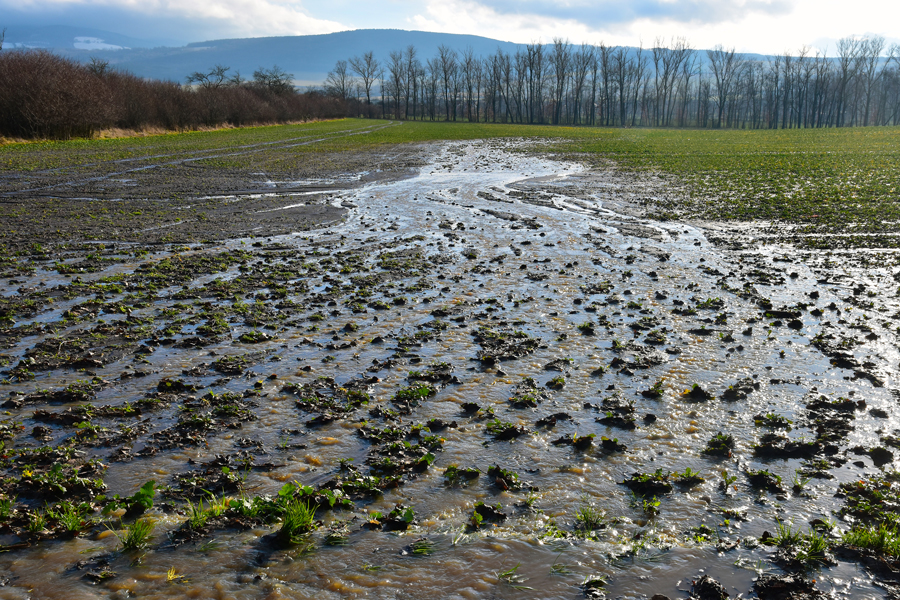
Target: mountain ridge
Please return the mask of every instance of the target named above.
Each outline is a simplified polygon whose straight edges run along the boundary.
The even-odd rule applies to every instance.
[[[183,82],[190,73],[207,71],[216,64],[229,67],[229,76],[238,73],[248,79],[256,69],[277,66],[292,74],[295,84],[302,86],[320,86],[339,60],[346,60],[370,51],[383,63],[392,51],[403,51],[410,45],[415,47],[422,62],[434,57],[439,47],[445,45],[459,52],[471,47],[476,56],[485,57],[500,49],[510,54],[527,45],[467,34],[457,34],[398,29],[359,29],[325,34],[239,38],[226,38],[193,42],[183,46],[131,47],[116,50],[99,48],[81,49],[70,47],[48,48],[66,56],[85,63],[96,57],[109,62],[111,66],[128,71],[141,77]],[[117,35],[110,32],[90,30],[105,43],[124,45],[116,42],[126,36],[105,38],[99,34]],[[760,58],[765,56],[752,54],[744,56]],[[628,47],[629,53],[637,50],[632,47]]]

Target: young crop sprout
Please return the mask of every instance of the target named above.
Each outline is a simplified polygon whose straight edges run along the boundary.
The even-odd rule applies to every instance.
[[[550,575],[567,575],[572,573],[571,569],[565,564],[560,562],[559,559],[563,552],[559,552],[555,558],[553,563],[550,568]]]
[[[792,476],[792,491],[796,494],[802,493],[805,489],[810,480],[810,477],[804,477],[801,470],[797,469]]]
[[[140,550],[146,548],[151,538],[156,522],[148,518],[142,518],[132,522],[124,527],[124,533],[121,534],[115,530],[111,530],[118,539],[122,551],[131,551]]]
[[[497,578],[503,583],[517,590],[532,590],[532,587],[521,585],[526,579],[516,573],[521,563],[517,563],[514,567],[504,571],[500,571],[496,573]]]
[[[587,536],[591,532],[604,526],[604,521],[605,513],[593,505],[586,496],[582,498],[582,502],[576,512],[576,528]]]
[[[731,475],[727,472],[729,471],[723,469],[721,472],[721,479],[720,486],[723,490],[726,495],[728,495],[732,487],[734,491],[737,491],[737,486],[733,484],[738,480],[737,476]]]
[[[304,534],[308,533],[316,528],[316,524],[314,518],[317,506],[295,499],[288,504],[283,515],[282,525],[277,534],[278,538],[284,543],[289,544],[298,544]]]

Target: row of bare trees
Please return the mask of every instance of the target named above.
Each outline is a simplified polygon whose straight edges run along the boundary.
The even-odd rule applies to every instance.
[[[93,59],[90,64],[84,65],[46,51],[28,50],[0,51],[0,135],[11,137],[63,139],[92,136],[100,130],[109,128],[186,130],[209,126],[278,123],[347,116],[360,113],[356,100],[348,100],[314,91],[299,93],[293,87],[292,76],[277,67],[257,69],[252,80],[243,80],[238,73],[229,77],[229,68],[217,65],[207,72],[196,72],[187,77],[187,84],[145,79],[113,69],[104,61]]]
[[[334,97],[361,101],[361,114],[406,119],[454,120],[618,126],[773,128],[890,125],[900,123],[900,45],[887,48],[883,37],[841,39],[834,57],[808,47],[759,60],[745,56],[721,45],[700,53],[682,36],[667,41],[658,38],[650,49],[570,44],[567,40],[555,39],[551,45],[527,44],[512,54],[499,49],[487,57],[476,56],[470,47],[461,52],[443,45],[432,58],[421,57],[414,45],[378,60],[372,52],[338,61],[325,82],[325,90]]]

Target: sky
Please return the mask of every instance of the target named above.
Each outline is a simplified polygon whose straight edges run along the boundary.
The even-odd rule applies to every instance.
[[[327,0],[0,0],[0,29],[28,25],[73,25],[110,31],[140,39],[164,40],[173,45],[212,39],[317,34],[357,29],[386,28],[472,34],[516,43],[549,42],[556,36],[577,43],[651,46],[659,38],[683,37],[696,49],[710,48],[718,44],[744,52],[771,54],[795,52],[805,45],[833,53],[838,39],[850,36],[882,36],[890,43],[900,43],[900,0],[647,0]]]

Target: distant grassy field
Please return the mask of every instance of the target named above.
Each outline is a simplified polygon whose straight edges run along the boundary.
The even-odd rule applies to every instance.
[[[369,121],[353,120],[337,120],[306,124],[214,130],[205,132],[191,132],[113,139],[79,139],[68,141],[48,141],[19,143],[0,146],[0,171],[29,171],[76,166],[95,162],[127,159],[150,154],[161,155],[172,153],[198,152],[228,148],[236,148],[243,145],[278,141],[303,136],[310,136],[366,126]]]
[[[816,236],[804,240],[804,245],[826,247],[898,247],[900,241],[891,234],[900,233],[900,128],[847,128],[843,129],[742,131],[644,130],[604,130],[593,139],[586,136],[574,137],[560,145],[574,151],[596,153],[633,168],[657,170],[675,175],[690,187],[691,198],[679,206],[670,206],[674,214],[721,220],[761,219],[798,225],[797,234],[846,234],[840,239]]]
[[[8,172],[58,168],[156,154],[210,153],[217,155],[194,164],[224,169],[286,171],[313,154],[328,154],[375,150],[395,144],[433,141],[507,137],[551,138],[554,144],[540,148],[560,153],[612,159],[623,168],[658,171],[677,176],[691,191],[689,198],[658,207],[655,214],[663,218],[687,217],[733,220],[765,219],[798,226],[797,233],[815,234],[802,244],[823,247],[900,247],[900,225],[900,128],[858,128],[807,130],[727,131],[693,130],[607,129],[489,124],[408,122],[363,133],[359,131],[385,122],[351,119],[308,124],[225,130],[136,138],[19,144],[0,147],[0,170]],[[279,147],[241,156],[222,155],[221,150],[271,142]],[[341,132],[340,136],[305,145],[298,142]],[[297,138],[298,145],[286,148],[283,142]]]

